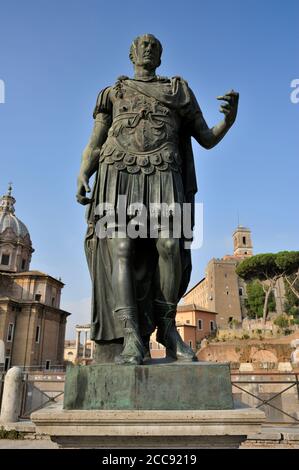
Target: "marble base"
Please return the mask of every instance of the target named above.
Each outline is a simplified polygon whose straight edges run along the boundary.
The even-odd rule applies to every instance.
[[[36,426],[36,432],[49,435],[53,441],[63,448],[189,448],[238,448],[248,435],[260,432],[261,426],[265,419],[265,415],[261,410],[246,408],[228,410],[178,410],[108,410],[63,410],[45,409],[32,413],[31,418]]]

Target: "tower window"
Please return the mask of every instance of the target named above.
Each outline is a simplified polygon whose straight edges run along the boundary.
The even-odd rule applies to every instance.
[[[35,301],[40,301],[41,299],[41,294],[35,294]]]
[[[25,269],[26,261],[27,260],[23,259],[22,258],[21,269]]]
[[[14,325],[13,323],[9,323],[8,328],[7,336],[7,340],[8,342],[12,342],[13,341],[14,329]]]
[[[243,289],[241,286],[239,289],[239,295],[242,296],[243,294]]]
[[[55,297],[52,297],[52,301],[50,302],[52,302],[52,306],[54,306],[55,301]]]
[[[40,335],[40,326],[37,326],[36,329],[35,342],[38,343],[39,343]]]
[[[215,329],[215,325],[213,320],[211,321],[210,322],[210,330],[212,333]]]
[[[202,319],[198,319],[198,330],[202,330],[203,328],[203,324]]]
[[[1,263],[3,265],[7,265],[5,266],[9,265],[9,263],[10,255],[8,254],[2,254]]]
[[[244,236],[242,237],[243,241],[243,244],[246,245],[246,237]]]
[[[10,361],[11,361],[10,357],[6,357],[5,360],[4,370],[7,371],[10,367]]]

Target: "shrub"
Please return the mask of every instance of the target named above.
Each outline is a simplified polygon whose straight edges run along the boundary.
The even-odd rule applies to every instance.
[[[280,327],[281,328],[285,328],[289,326],[289,321],[287,317],[283,315],[279,315],[274,321],[274,324]]]
[[[284,333],[285,336],[290,335],[292,332],[292,330],[288,328],[285,328]]]
[[[240,338],[246,340],[250,338],[251,337],[247,334],[245,334]]]
[[[12,440],[19,439],[24,439],[24,434],[16,430],[5,430],[3,426],[1,426],[0,431],[0,439],[14,439]]]

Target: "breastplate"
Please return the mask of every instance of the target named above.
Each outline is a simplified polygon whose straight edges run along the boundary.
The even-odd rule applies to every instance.
[[[107,139],[101,150],[100,161],[104,161],[109,164],[115,164],[116,168],[120,170],[126,170],[131,173],[136,173],[139,171],[149,174],[158,169],[163,171],[167,169],[170,165],[173,170],[178,171],[180,166],[180,162],[178,148],[178,137],[179,119],[175,112],[153,98],[148,97],[142,94],[138,94],[133,91],[129,90],[120,98],[116,98],[113,103],[113,119],[111,127],[109,130]]]

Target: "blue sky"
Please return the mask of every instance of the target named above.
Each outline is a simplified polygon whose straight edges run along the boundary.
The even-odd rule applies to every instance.
[[[6,191],[8,181],[12,180],[17,201],[16,214],[28,225],[35,250],[31,267],[62,278],[66,285],[63,292],[62,308],[75,312],[69,321],[68,338],[73,336],[73,324],[89,322],[90,281],[83,250],[83,241],[85,229],[84,210],[75,200],[76,180],[82,152],[92,128],[92,112],[98,91],[114,82],[119,75],[132,75],[132,68],[128,58],[128,51],[132,38],[149,31],[160,39],[164,48],[159,75],[182,75],[196,94],[209,126],[216,124],[221,117],[215,97],[233,88],[240,92],[240,106],[236,125],[216,148],[208,151],[194,144],[199,191],[196,200],[204,203],[204,242],[202,248],[193,252],[193,273],[190,287],[202,277],[208,260],[232,252],[231,235],[238,222],[251,228],[255,253],[298,249],[299,229],[298,204],[298,122],[299,104],[293,104],[290,99],[292,79],[298,78],[299,1],[295,0],[236,0],[192,1],[154,0],[150,1],[54,0],[5,1],[0,2],[0,79],[5,82],[5,103],[0,105],[0,153],[1,157],[0,194]]]

